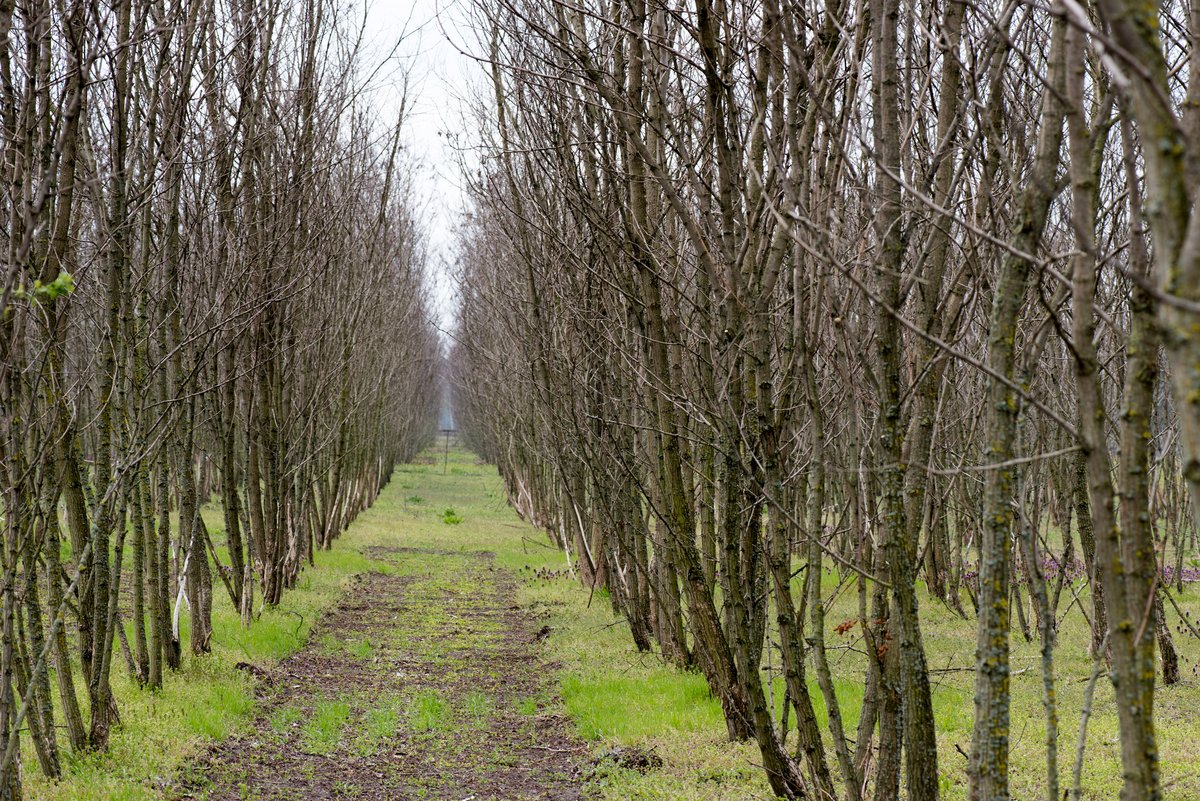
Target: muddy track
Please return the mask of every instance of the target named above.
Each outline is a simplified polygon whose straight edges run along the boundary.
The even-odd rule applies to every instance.
[[[516,603],[513,577],[492,567],[490,555],[407,550],[369,553],[395,567],[387,572],[359,575],[337,606],[317,623],[305,648],[259,678],[260,713],[248,731],[216,745],[183,772],[173,798],[218,800],[383,799],[515,800],[584,798],[579,777],[586,750],[573,736],[569,722],[553,711],[552,673],[539,655],[540,624]]]

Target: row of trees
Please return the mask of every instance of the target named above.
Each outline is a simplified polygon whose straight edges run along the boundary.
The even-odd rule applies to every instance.
[[[553,533],[587,583],[607,588],[639,645],[703,672],[724,709],[730,736],[756,740],[772,787],[783,798],[894,798],[937,799],[940,766],[919,605],[933,601],[978,618],[970,799],[1008,799],[1010,715],[1009,650],[1012,616],[1041,643],[1047,752],[1046,799],[1080,790],[1060,778],[1053,647],[1071,564],[1080,559],[1092,590],[1082,600],[1095,658],[1109,660],[1118,704],[1125,801],[1161,797],[1153,708],[1158,640],[1166,682],[1178,676],[1163,604],[1193,547],[1200,472],[1200,211],[1200,12],[1179,0],[969,4],[958,0],[698,0],[693,6],[642,0],[613,3],[494,0],[475,6],[493,91],[479,112],[485,158],[473,185],[473,211],[461,234],[462,305],[454,364],[458,418],[472,446],[499,465],[515,508]],[[865,697],[856,732],[842,715],[827,654],[821,573],[831,563],[853,581],[865,646]],[[785,748],[787,729],[774,717],[762,671],[767,641],[778,645],[799,750]],[[808,678],[812,672],[828,713],[828,731],[819,730]]]
[[[423,284],[424,251],[413,213],[397,120],[381,132],[362,99],[360,21],[320,0],[292,4],[271,0],[0,1],[0,80],[4,193],[0,211],[4,265],[0,328],[0,512],[3,530],[0,661],[0,799],[21,797],[20,733],[28,733],[42,773],[56,778],[63,769],[61,737],[75,753],[104,748],[121,709],[110,685],[116,659],[146,688],[162,687],[166,670],[181,665],[181,616],[188,611],[192,653],[210,650],[214,596],[227,595],[248,626],[263,604],[276,604],[317,548],[325,548],[376,495],[396,463],[422,446],[435,426],[439,349]],[[215,494],[224,511],[224,536],[207,528],[199,508]]]

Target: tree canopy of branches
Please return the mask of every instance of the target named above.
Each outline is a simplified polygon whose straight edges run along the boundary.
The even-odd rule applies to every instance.
[[[0,7],[3,290],[0,299],[0,516],[3,538],[0,627],[0,799],[20,798],[19,732],[32,740],[40,770],[52,778],[62,771],[61,736],[75,753],[104,748],[121,709],[109,682],[118,652],[140,684],[155,689],[181,660],[180,617],[187,610],[193,654],[210,650],[212,596],[226,594],[249,626],[262,604],[275,605],[317,549],[326,548],[375,497],[396,463],[420,449],[435,427],[439,349],[424,288],[424,245],[414,218],[398,123],[380,135],[362,97],[360,22],[332,3],[267,0],[2,1]],[[223,508],[224,532],[209,531],[199,509],[215,495]]]
[[[1081,600],[1096,660],[1109,662],[1117,700],[1125,801],[1162,797],[1153,708],[1159,646],[1165,682],[1179,674],[1163,606],[1195,541],[1200,444],[1200,11],[1178,0],[968,4],[954,0],[698,0],[694,3],[497,0],[477,3],[474,16],[492,92],[480,109],[482,166],[474,176],[472,213],[461,234],[462,307],[453,365],[458,418],[474,448],[499,465],[515,508],[553,534],[586,584],[607,589],[639,647],[702,671],[723,707],[730,737],[755,740],[773,790],[787,799],[939,798],[939,758],[919,604],[936,602],[977,620],[974,730],[968,769],[971,801],[1009,799],[1010,627],[1041,638],[1047,801],[1079,792],[1082,745],[1070,784],[1060,777],[1054,651],[1066,566],[1080,558],[1092,589]],[[856,731],[849,730],[827,655],[823,573],[834,566],[858,601],[865,695]],[[780,654],[786,712],[776,720],[762,666]],[[818,727],[811,673],[829,719]]]

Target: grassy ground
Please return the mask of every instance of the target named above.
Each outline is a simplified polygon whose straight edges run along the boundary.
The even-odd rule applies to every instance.
[[[32,754],[26,754],[31,797],[42,799],[155,799],[181,764],[210,742],[246,726],[255,713],[251,688],[235,662],[269,665],[300,648],[319,613],[334,603],[354,574],[384,566],[368,556],[377,546],[494,552],[496,565],[518,573],[520,602],[541,614],[552,630],[544,648],[559,667],[560,698],[537,699],[530,707],[560,703],[597,753],[616,745],[651,747],[665,760],[663,768],[643,774],[612,767],[599,769],[590,780],[600,798],[711,801],[770,797],[753,746],[727,743],[720,711],[699,675],[676,672],[634,649],[627,631],[602,595],[591,596],[566,574],[564,556],[547,546],[545,536],[518,520],[505,502],[502,486],[492,467],[478,464],[472,455],[451,450],[448,465],[432,453],[425,463],[400,467],[374,507],[302,578],[301,587],[247,631],[242,629],[224,597],[217,599],[213,656],[198,661],[185,656],[184,671],[171,677],[162,693],[139,692],[122,673],[116,687],[124,723],[108,753],[71,763],[67,780],[53,787],[39,781]],[[925,641],[934,675],[942,784],[947,800],[966,798],[966,761],[955,749],[970,750],[974,625],[926,599],[922,612]],[[1177,635],[1182,658],[1182,683],[1159,691],[1156,709],[1167,800],[1200,798],[1200,720],[1191,712],[1200,700],[1196,641]],[[1025,644],[1017,634],[1013,653],[1013,797],[1035,799],[1044,795],[1045,745],[1037,644]],[[1090,672],[1084,620],[1075,612],[1062,626],[1057,663],[1060,716],[1060,773],[1069,780],[1085,681]],[[1102,678],[1097,691],[1084,772],[1084,798],[1116,798],[1121,783],[1112,690]],[[861,658],[857,652],[857,629],[843,636],[828,634],[844,715],[853,726],[861,699]],[[843,592],[828,611],[829,627],[856,616],[854,592]],[[1194,586],[1181,600],[1186,609],[1200,610],[1200,594]],[[312,745],[320,748],[320,726],[313,722]],[[838,583],[833,573],[825,577],[830,595]],[[396,712],[379,711],[380,727]],[[342,710],[332,707],[321,714],[335,719]],[[822,716],[819,690],[811,688]],[[435,698],[427,713],[436,719]]]

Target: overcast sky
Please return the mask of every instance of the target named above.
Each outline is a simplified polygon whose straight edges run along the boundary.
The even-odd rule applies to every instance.
[[[368,46],[365,66],[381,65],[373,90],[382,116],[393,117],[405,95],[404,76],[408,79],[407,95],[408,115],[404,128],[408,147],[419,164],[416,192],[424,203],[437,315],[443,328],[452,325],[453,289],[447,273],[447,261],[452,258],[453,229],[463,205],[458,154],[446,134],[462,131],[468,91],[484,75],[477,63],[458,52],[471,41],[463,23],[470,0],[366,0]]]

